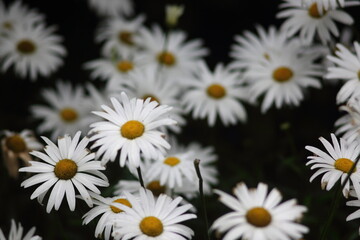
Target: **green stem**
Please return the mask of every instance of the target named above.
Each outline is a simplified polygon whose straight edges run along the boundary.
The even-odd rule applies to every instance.
[[[141,170],[140,165],[137,169],[139,180],[141,186],[145,189],[145,187],[141,172]]]

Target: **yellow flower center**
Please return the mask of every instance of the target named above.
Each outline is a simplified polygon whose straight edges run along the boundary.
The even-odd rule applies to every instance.
[[[62,159],[55,165],[54,172],[57,178],[64,180],[68,180],[72,178],[76,175],[77,171],[78,168],[76,163],[73,160],[69,159]]]
[[[63,121],[67,122],[71,122],[75,121],[78,117],[78,113],[74,110],[76,109],[70,108],[63,108],[60,112],[60,116]]]
[[[3,22],[2,26],[6,29],[9,30],[13,29],[13,25],[10,21],[7,21]]]
[[[158,218],[153,216],[151,216],[143,218],[139,225],[141,232],[148,236],[153,237],[159,236],[163,231],[163,226],[162,222]]]
[[[125,61],[119,61],[117,64],[117,69],[122,72],[125,73],[126,73],[134,68],[134,66],[132,62],[124,60]]]
[[[345,172],[343,173],[348,173],[351,169],[354,163],[354,162],[347,158],[340,158],[336,160],[334,165],[336,169]],[[356,166],[353,171],[354,173],[356,170]]]
[[[261,207],[257,207],[250,209],[246,214],[246,220],[252,225],[256,227],[265,227],[270,224],[272,218],[270,214],[265,208]]]
[[[20,53],[25,54],[30,54],[34,53],[36,49],[36,45],[35,44],[32,40],[28,39],[22,39],[24,40],[20,40],[17,44],[17,49]]]
[[[19,135],[12,135],[14,136],[7,137],[5,141],[6,147],[10,150],[16,153],[24,152],[27,148],[26,144],[23,138]]]
[[[207,89],[207,92],[208,96],[209,96],[213,98],[218,99],[223,98],[226,94],[226,90],[222,85],[218,84],[214,84],[210,85]]]
[[[169,66],[173,66],[175,64],[176,60],[175,56],[170,52],[165,51],[158,54],[158,59],[159,63]]]
[[[154,96],[150,94],[147,94],[143,96],[142,99],[147,100],[145,99],[150,98],[150,102],[156,101],[156,102],[160,103],[160,101],[158,100],[159,99]]]
[[[114,202],[119,203],[131,208],[132,206],[130,202],[126,199],[122,198],[120,198],[113,201]],[[116,207],[111,205],[110,207],[111,209],[114,213],[119,213],[124,211]]]
[[[165,193],[166,188],[165,187],[165,186],[160,185],[160,182],[158,181],[153,181],[148,184],[147,184],[146,188],[150,190],[155,195],[153,196],[158,196],[163,193]]]
[[[270,60],[270,55],[268,53],[264,53],[263,55],[266,60]]]
[[[121,130],[121,135],[125,138],[130,139],[134,139],[140,137],[144,133],[145,127],[141,122],[135,120],[131,120],[122,125],[120,132]]]
[[[324,16],[327,13],[324,9],[322,14],[321,14],[318,9],[317,3],[314,3],[309,7],[308,12],[309,16],[311,16],[313,18],[318,19]]]
[[[123,31],[119,33],[118,37],[119,41],[125,44],[130,46],[134,45],[133,38],[132,39],[133,35],[132,32],[124,31]]]
[[[283,83],[289,81],[293,76],[293,72],[290,68],[286,67],[280,67],[275,70],[274,69],[273,75],[273,79],[278,82]]]
[[[358,72],[358,78],[360,81],[360,69]]]
[[[164,160],[164,164],[166,164],[172,167],[175,166],[181,162],[178,158],[174,157],[169,157]]]

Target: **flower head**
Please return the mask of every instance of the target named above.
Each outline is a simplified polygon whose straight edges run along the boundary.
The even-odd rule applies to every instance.
[[[34,235],[36,229],[37,228],[33,227],[27,232],[25,236],[23,236],[23,228],[20,222],[19,222],[17,227],[14,219],[11,219],[11,228],[10,228],[8,240],[40,240],[42,239],[40,236]],[[6,240],[6,239],[2,230],[0,228],[0,239],[2,240]]]

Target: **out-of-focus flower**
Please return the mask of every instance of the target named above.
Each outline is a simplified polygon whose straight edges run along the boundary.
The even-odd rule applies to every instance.
[[[179,18],[183,15],[184,11],[184,6],[182,5],[167,5],[165,9],[166,20],[166,24],[170,27],[174,27],[177,25],[178,21]]]
[[[127,16],[131,15],[134,11],[133,6],[133,0],[100,0],[102,1],[96,0],[88,0],[90,7],[100,15],[103,16],[109,16],[107,17],[116,16],[123,16],[123,15]]]
[[[16,224],[14,220],[12,218],[11,223],[11,227],[9,233],[8,238],[6,238],[2,230],[0,228],[0,240],[40,240],[42,239],[40,236],[34,235],[36,229],[37,228],[33,227],[27,232],[25,236],[23,236],[23,228],[20,222],[19,222],[17,227]]]

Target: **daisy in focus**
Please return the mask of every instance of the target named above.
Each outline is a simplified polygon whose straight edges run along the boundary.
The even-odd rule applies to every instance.
[[[282,199],[281,193],[275,188],[268,193],[268,186],[263,183],[259,183],[256,189],[248,189],[244,183],[240,183],[234,188],[233,192],[236,198],[226,193],[215,189],[215,193],[219,195],[222,203],[234,211],[226,214],[215,221],[211,228],[222,233],[227,232],[222,239],[227,240],[241,239],[256,240],[264,239],[271,240],[276,240],[280,239],[287,240],[293,240],[302,238],[303,234],[308,233],[308,228],[298,223],[298,220],[302,218],[303,213],[307,211],[306,207],[297,204],[296,200],[292,199],[282,203],[280,203]]]
[[[88,206],[93,207],[93,202],[90,193],[101,194],[97,186],[105,187],[109,186],[107,178],[100,170],[106,170],[98,161],[94,160],[96,153],[91,153],[85,148],[89,144],[89,140],[86,136],[79,142],[81,133],[79,130],[72,139],[69,135],[58,138],[57,146],[47,138],[43,136],[43,140],[48,144],[44,149],[45,153],[37,151],[30,152],[32,155],[42,160],[43,162],[30,161],[31,166],[19,169],[20,172],[25,172],[36,173],[35,175],[26,180],[21,183],[22,187],[27,188],[36,184],[40,184],[30,197],[31,199],[38,198],[40,204],[48,192],[51,191],[47,204],[46,210],[48,213],[53,209],[58,210],[65,196],[71,211],[75,211],[75,189],[77,189],[81,196]]]
[[[19,222],[17,227],[16,224],[14,220],[12,218],[11,223],[11,227],[9,233],[8,238],[6,238],[2,230],[0,228],[0,240],[40,240],[42,239],[40,236],[34,235],[36,229],[37,228],[33,227],[23,236],[23,228],[20,222]]]
[[[280,5],[280,9],[284,9],[277,14],[277,18],[284,18],[286,19],[282,26],[282,28],[286,31],[288,36],[294,36],[298,32],[300,32],[300,38],[304,43],[309,44],[314,41],[315,36],[318,36],[323,44],[326,45],[331,39],[331,34],[338,38],[339,32],[337,27],[334,21],[347,25],[353,24],[353,18],[349,14],[344,11],[336,9],[329,9],[326,11],[319,11],[318,5],[319,0],[308,0],[304,2],[297,0],[282,0],[285,2]]]
[[[347,176],[360,154],[360,145],[356,142],[346,142],[344,139],[340,138],[340,144],[339,142],[334,134],[331,134],[332,144],[321,136],[319,139],[326,149],[328,153],[325,152],[317,148],[310,146],[304,147],[315,155],[306,157],[310,160],[305,165],[312,165],[311,169],[318,169],[311,177],[310,180],[311,183],[318,175],[324,174],[321,180],[321,186],[328,191],[334,186],[336,182],[340,179],[341,184],[343,184]],[[357,195],[360,196],[360,163],[358,162],[352,172],[349,181],[347,181],[343,189],[343,194],[345,198],[347,198],[350,190],[350,186],[353,186]]]
[[[6,130],[3,131],[3,136],[1,140],[1,146],[3,157],[4,163],[7,169],[10,176],[11,177],[16,179],[18,176],[19,163],[18,159],[21,159],[24,165],[27,166],[32,159],[28,152],[35,150],[39,150],[43,148],[43,145],[39,143],[35,137],[34,133],[30,130],[25,129],[18,133]]]
[[[168,117],[171,107],[164,105],[160,105],[154,101],[150,102],[150,98],[145,100],[133,98],[129,99],[125,92],[121,92],[120,101],[111,97],[112,107],[104,105],[102,107],[103,111],[93,112],[106,120],[91,124],[91,133],[93,134],[90,140],[95,141],[91,148],[93,149],[99,147],[97,151],[97,156],[101,158],[104,166],[110,159],[113,163],[120,149],[119,163],[122,168],[127,161],[133,167],[137,168],[140,164],[141,155],[145,158],[158,158],[167,149],[171,147],[164,137],[163,133],[157,130],[161,126],[176,124],[176,122]]]
[[[102,1],[96,0],[88,0],[88,3],[91,8],[98,14],[102,16],[109,16],[107,17],[116,16],[123,16],[123,15],[127,16],[131,15],[134,11],[133,2],[132,0],[100,0]]]
[[[181,196],[173,199],[162,193],[156,200],[151,191],[145,190],[141,187],[139,200],[131,194],[124,192],[125,196],[132,206],[132,208],[124,206],[123,210],[125,213],[121,219],[117,219],[114,224],[115,228],[114,229],[113,236],[115,240],[133,238],[134,240],[143,239],[167,239],[178,240],[191,239],[194,233],[190,228],[179,223],[197,217],[193,214],[185,213],[193,206],[189,204],[178,206],[182,199]]]
[[[34,81],[41,77],[47,77],[56,71],[59,67],[63,65],[63,58],[66,54],[65,48],[61,45],[62,39],[60,36],[54,34],[55,28],[53,27],[48,28],[41,24],[31,26],[29,25],[15,25],[12,31],[5,35],[0,35],[0,58],[2,65],[1,70],[6,71],[13,65],[16,74],[23,78],[29,77],[30,79]]]
[[[81,86],[74,87],[69,83],[58,81],[56,84],[56,90],[46,89],[42,91],[42,95],[49,106],[39,105],[35,105],[31,107],[31,112],[35,118],[42,120],[42,122],[38,127],[38,131],[42,133],[47,132],[51,132],[51,139],[56,139],[58,136],[66,134],[74,134],[79,130],[86,133],[89,129],[89,125],[94,121],[94,116],[90,114],[91,108],[91,103],[90,105],[88,99],[85,95],[84,90]]]
[[[346,102],[350,99],[359,95],[360,87],[359,79],[360,77],[360,46],[358,42],[354,42],[355,54],[353,53],[346,47],[341,44],[337,44],[336,46],[338,50],[335,53],[336,56],[328,56],[329,60],[336,64],[336,66],[328,68],[328,72],[325,77],[329,79],[340,79],[345,80],[345,84],[342,86],[337,95],[337,102],[340,103]]]
[[[342,110],[346,112],[346,114],[338,119],[335,123],[335,126],[338,128],[336,132],[337,135],[342,135],[342,138],[349,142],[357,141],[360,142],[360,99],[358,98],[351,98],[353,99],[349,100],[347,104],[340,107],[340,110]]]
[[[244,100],[248,98],[247,91],[243,84],[243,82],[239,73],[231,72],[230,68],[226,67],[221,64],[218,64],[213,72],[211,72],[205,63],[201,62],[196,73],[194,73],[192,77],[184,78],[183,87],[187,89],[182,97],[182,101],[186,112],[192,112],[193,118],[198,118],[202,119],[207,118],[209,126],[214,127],[218,115],[222,123],[226,126],[235,124],[239,121],[246,122],[246,113],[245,109],[239,100]]]

